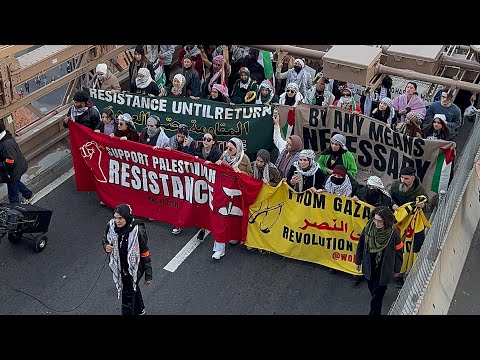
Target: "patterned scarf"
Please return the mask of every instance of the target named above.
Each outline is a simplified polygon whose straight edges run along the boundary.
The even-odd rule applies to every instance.
[[[375,260],[375,265],[377,266],[381,260],[382,254],[383,249],[387,246],[391,239],[394,231],[393,227],[386,229],[378,229],[375,225],[372,217],[367,223],[364,230],[365,238],[365,242],[367,245],[370,253],[376,253]]]
[[[150,83],[154,81],[151,76],[150,71],[146,68],[140,68],[138,71],[138,75],[143,75],[141,76],[137,76],[135,80],[136,86],[137,88],[142,89],[146,88]]]
[[[342,184],[338,185],[333,183],[331,179],[333,175],[330,175],[327,180],[325,184],[325,190],[330,193],[332,194],[346,196],[351,196],[352,192],[352,185],[348,175],[346,175]]]
[[[113,246],[113,251],[110,253],[109,266],[112,270],[113,280],[116,286],[119,299],[122,288],[121,273],[121,266],[118,242],[119,235],[115,231],[115,222],[113,218],[109,222],[109,229],[106,237],[109,244]],[[138,225],[133,226],[133,220],[131,225],[124,225],[126,226],[133,227],[128,234],[128,246],[127,261],[129,266],[128,270],[133,279],[133,284],[134,290],[136,289],[137,275],[138,268],[140,261],[140,253],[138,237]]]
[[[228,150],[224,151],[223,155],[223,159],[229,166],[234,167],[239,165],[243,157],[244,152],[243,148],[243,144],[241,140],[237,138],[233,137],[228,141],[234,144],[237,150],[236,154],[233,157],[229,155]]]
[[[260,180],[264,179],[270,182],[270,168],[275,168],[274,164],[270,162],[270,155],[267,150],[263,149],[260,149],[257,153],[257,157],[259,157],[263,159],[264,163],[264,168],[260,169],[255,160],[252,164],[254,176],[253,177]],[[262,174],[259,173],[262,172]]]

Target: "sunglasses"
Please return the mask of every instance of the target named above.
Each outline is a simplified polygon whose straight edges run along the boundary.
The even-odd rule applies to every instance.
[[[295,93],[295,91],[293,90],[286,90],[287,93]]]
[[[204,141],[209,142],[213,141],[213,138],[204,137],[203,140]]]

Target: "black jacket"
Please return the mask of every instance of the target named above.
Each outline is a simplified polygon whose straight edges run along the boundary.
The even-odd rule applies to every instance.
[[[18,145],[13,137],[10,132],[6,129],[6,134],[0,141],[0,182],[4,183],[11,181],[16,181],[20,180],[22,175],[26,172],[28,168],[28,164]]]
[[[67,111],[67,117],[82,125],[94,130],[98,127],[97,126],[100,121],[100,114],[96,107],[93,106],[93,103],[87,102],[88,109],[82,114],[78,116],[74,119],[71,118],[72,107]],[[64,121],[63,126],[68,128],[68,123]]]
[[[137,272],[137,283],[145,272],[145,280],[152,280],[152,272],[151,259],[149,253],[148,240],[148,236],[146,232],[145,225],[142,221],[134,219],[131,226],[133,227],[138,225],[138,238],[140,253],[140,260]],[[108,222],[107,224],[103,239],[102,241],[104,250],[109,243],[107,239],[107,235],[109,231],[110,227]]]
[[[382,251],[381,259],[379,264],[380,270],[379,286],[387,286],[393,279],[394,273],[400,273],[403,261],[403,244],[401,240],[400,235],[395,228],[389,243]],[[362,264],[362,273],[367,280],[371,280],[372,266],[374,263],[375,254],[371,254],[365,242],[365,230],[363,230],[359,240],[356,253],[355,264],[358,265]]]
[[[303,191],[307,190],[313,187],[318,190],[323,188],[326,179],[320,167],[319,166],[317,170],[312,176],[304,177],[303,179],[304,183],[303,184]],[[288,172],[287,177],[287,182],[294,190],[295,186],[290,183],[290,181],[294,175],[296,170],[295,166],[291,166]]]
[[[392,207],[390,206],[394,204],[393,203],[391,197],[390,197],[378,190],[377,194],[372,197],[367,195],[367,187],[365,186],[361,186],[363,187],[358,187],[356,193],[352,193],[352,194],[357,196],[360,200],[365,202],[375,207],[380,206]]]
[[[194,154],[194,155],[198,157],[207,161],[215,162],[221,158],[222,152],[219,147],[215,144],[213,145],[211,150],[209,154],[208,154],[206,158],[203,157],[202,149],[205,147],[201,141],[195,149]]]

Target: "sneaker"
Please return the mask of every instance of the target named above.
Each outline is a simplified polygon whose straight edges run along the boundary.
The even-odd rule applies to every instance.
[[[251,251],[255,249],[249,246],[246,246],[247,250]]]
[[[205,229],[201,229],[197,236],[197,238],[199,241],[203,241],[204,239],[205,233]]]
[[[213,253],[212,258],[218,260],[225,255],[225,251],[217,251]]]
[[[144,308],[141,313],[137,314],[140,315],[145,315],[146,311],[145,308]]]
[[[177,235],[181,233],[182,229],[183,228],[178,228],[176,227],[172,229],[172,234],[173,234]]]
[[[395,278],[395,285],[397,289],[401,289],[402,288],[404,284],[404,280],[402,276],[401,278],[400,276]]]
[[[100,201],[100,205],[105,206],[105,203],[102,201]]]
[[[239,241],[237,240],[229,240],[229,244],[231,245],[235,245],[239,243]]]
[[[31,197],[27,199],[28,198],[23,198],[21,202],[22,205],[29,204],[31,204],[32,199],[33,201],[34,196],[33,192]]]

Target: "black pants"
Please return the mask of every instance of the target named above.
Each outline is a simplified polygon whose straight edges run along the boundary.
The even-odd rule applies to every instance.
[[[379,286],[380,273],[380,269],[372,269],[371,277],[368,281],[368,288],[372,296],[370,304],[370,310],[369,315],[381,315],[382,305],[384,296],[388,286]]]
[[[122,283],[123,287],[122,292],[122,315],[140,315],[145,308],[142,295],[138,283],[140,280],[139,278],[137,282],[136,290],[133,289],[133,277],[129,275],[122,275]]]
[[[420,251],[425,239],[425,230],[421,231],[421,232],[414,234],[414,240],[413,249],[414,253],[418,253]]]

